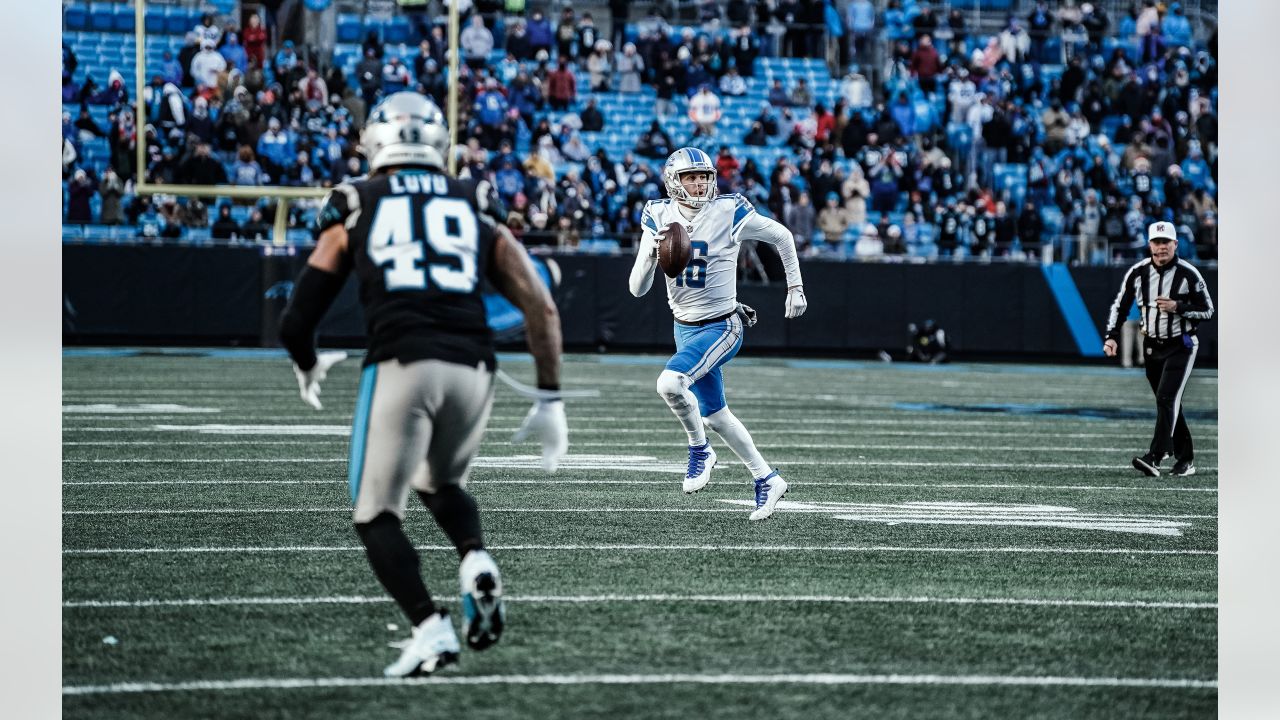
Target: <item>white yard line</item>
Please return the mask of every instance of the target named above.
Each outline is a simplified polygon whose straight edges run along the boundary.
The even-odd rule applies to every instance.
[[[496,552],[765,552],[792,553],[865,553],[1022,554],[1073,555],[1164,555],[1217,556],[1217,550],[1183,549],[981,547],[939,547],[824,545],[645,545],[610,544],[606,545],[493,545],[487,547]],[[274,546],[139,548],[105,548],[63,549],[63,556],[182,554],[303,553],[333,553],[364,552],[363,546]],[[415,548],[424,552],[455,552],[454,546],[428,545]]]
[[[801,458],[786,459],[775,458],[771,461],[777,465],[880,467],[923,467],[1040,470],[1064,469],[1069,470],[1120,470],[1129,468],[1128,464],[1025,463],[1011,462],[910,461],[880,460],[813,460]],[[202,464],[225,463],[281,464],[319,464],[348,463],[347,457],[327,458],[244,458],[211,457],[205,458],[70,458],[62,460],[63,464]],[[476,467],[494,467],[489,463],[496,463],[501,467],[517,467],[509,464],[529,459],[524,456],[476,457]],[[566,466],[564,470],[599,470],[608,468]],[[1213,466],[1198,466],[1198,472],[1216,472],[1217,468]],[[740,461],[724,459],[718,464],[731,465],[741,465]],[[618,469],[627,469],[619,465]]]
[[[1108,600],[904,596],[782,595],[748,594],[709,595],[651,594],[605,594],[601,595],[506,597],[507,602],[549,604],[645,603],[672,602],[721,603],[819,603],[844,604],[922,604],[1000,606],[1071,607],[1115,609],[1156,609],[1213,610],[1218,608],[1218,603],[1209,603],[1133,600]],[[64,601],[62,607],[70,609],[243,606],[353,604],[376,604],[393,602],[389,596],[314,596],[310,597],[251,597]]]
[[[351,513],[350,507],[272,508],[239,508],[219,507],[215,508],[161,509],[139,508],[100,510],[62,510],[63,515],[107,516],[118,515],[187,515],[250,514],[327,513]],[[559,514],[582,513],[636,513],[659,514],[672,513],[695,514],[744,513],[742,509],[709,507],[694,508],[612,507],[565,508],[520,508],[485,508],[484,513],[540,513]],[[1106,515],[1084,514],[1073,514],[1069,517],[1074,520],[1087,520],[1101,518],[1110,520],[1127,518],[1148,519],[1216,519],[1218,515],[1198,514],[1160,514],[1156,515],[1119,513]],[[834,514],[842,511],[820,507],[813,509],[786,509],[787,513]],[[1038,513],[1029,511],[1025,513],[1004,513],[1001,517],[1016,519],[1023,517],[1039,517]],[[425,508],[410,507],[405,510],[412,513],[426,512]]]
[[[259,690],[275,690],[452,685],[474,686],[479,685],[661,685],[684,684],[709,685],[822,685],[826,686],[863,685],[1102,687],[1181,689],[1217,689],[1218,681],[1212,679],[961,675],[925,675],[779,674],[757,675],[731,674],[650,674],[646,675],[488,675],[460,676],[438,675],[426,678],[392,679],[373,677],[336,678],[247,678],[228,680],[197,680],[177,682],[129,682],[104,685],[74,685],[61,687],[63,695],[92,695],[167,692],[205,692]]]
[[[1134,451],[1134,447],[1093,447],[1027,446],[884,444],[773,443],[757,445],[759,450],[793,449],[903,450],[922,451],[970,451],[974,452],[1009,451],[1078,453],[1126,453]],[[342,439],[318,437],[300,437],[294,440],[179,441],[63,441],[62,446],[239,446],[265,446],[288,445],[303,443],[347,443]],[[572,447],[632,448],[673,447],[672,442],[661,440],[616,442],[580,441],[572,442]],[[484,441],[481,447],[528,447],[528,442],[517,443],[508,441]],[[1217,449],[1197,449],[1197,455],[1217,455]]]
[[[773,416],[755,417],[745,421],[752,425],[782,425],[789,428],[797,426],[842,426],[885,425],[999,428],[1019,428],[1035,425],[1044,420],[1098,423],[1104,422],[1113,427],[1119,422],[1150,426],[1153,420],[1141,418],[1102,419],[1054,415],[1050,416],[1030,416],[1025,419],[996,420],[902,416],[893,418],[871,417],[794,418]],[[353,416],[347,413],[316,415],[284,415],[272,413],[225,412],[220,415],[220,419],[279,421],[292,420],[315,420],[319,418],[350,423]],[[671,417],[623,416],[585,416],[581,419],[596,422],[615,422],[631,426],[644,424],[649,425],[675,426]],[[64,423],[81,420],[96,420],[120,422],[124,418],[120,415],[92,415],[66,414],[62,419]],[[170,417],[190,417],[190,414],[152,414],[148,415],[129,415],[128,419],[140,419]],[[523,420],[522,416],[495,415],[490,419],[501,422],[518,422]],[[1203,426],[1217,426],[1216,421],[1198,420],[1197,424]],[[570,411],[569,418],[572,425],[574,417]],[[605,428],[603,430],[617,432],[617,429]]]
[[[928,435],[935,438],[954,437],[971,437],[983,439],[1006,437],[1026,438],[1079,439],[1097,438],[1115,441],[1124,437],[1118,433],[1080,433],[1026,432],[1021,431],[1001,432],[981,430],[952,432],[945,430],[931,431]],[[63,433],[134,433],[154,435],[156,427],[85,427],[69,428],[63,427]],[[585,427],[580,429],[571,421],[571,437],[585,433],[600,434],[608,433],[653,435],[655,431],[649,429],[627,428],[604,429]],[[856,434],[863,436],[905,437],[920,438],[921,432],[914,430],[859,429]],[[785,429],[787,435],[805,435],[830,436],[832,432],[820,430]],[[206,433],[200,426],[165,426],[164,431],[171,432]],[[350,435],[350,423],[332,429],[332,436],[345,437]],[[233,434],[260,435],[284,435],[285,432],[247,430]],[[1148,443],[1151,437],[1135,434],[1130,436],[1134,442]],[[486,431],[492,433],[513,432],[514,428],[490,428]],[[1216,436],[1210,435],[1202,440],[1198,438],[1196,442],[1216,442]],[[296,427],[289,424],[275,427],[286,429]],[[676,435],[678,428],[673,428],[672,438]],[[671,444],[667,441],[662,444]]]
[[[1051,485],[1007,483],[910,483],[843,481],[802,481],[804,487],[857,487],[975,489],[1035,489],[1044,490],[1154,492],[1161,494],[1171,492],[1217,493],[1219,489],[1212,487],[1133,486]],[[274,480],[244,479],[192,479],[135,481],[105,480],[67,481],[62,486],[116,486],[213,485],[338,485],[334,478],[321,479],[306,479]],[[544,479],[473,479],[469,481],[469,486],[508,485],[604,485],[649,485],[672,486],[679,480],[613,479],[594,480]],[[741,483],[719,481],[709,486],[740,487]]]

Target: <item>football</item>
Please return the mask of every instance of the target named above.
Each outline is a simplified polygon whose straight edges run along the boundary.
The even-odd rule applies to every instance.
[[[659,241],[658,261],[664,273],[671,278],[677,278],[685,269],[691,260],[691,247],[689,235],[684,226],[676,221],[667,225],[666,241]]]

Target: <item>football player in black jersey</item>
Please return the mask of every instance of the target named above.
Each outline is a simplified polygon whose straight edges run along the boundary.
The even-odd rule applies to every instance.
[[[414,632],[398,660],[383,671],[389,677],[427,674],[458,659],[459,642],[446,611],[435,604],[421,578],[418,555],[400,527],[410,488],[415,491],[459,552],[465,635],[469,646],[480,651],[497,641],[503,630],[502,585],[497,566],[484,548],[478,506],[464,487],[492,405],[495,356],[481,291],[486,280],[523,312],[540,394],[516,438],[531,434],[543,444],[543,466],[550,472],[567,449],[567,429],[559,389],[561,333],[557,308],[525,252],[508,230],[488,215],[491,192],[487,182],[459,181],[443,173],[450,137],[440,111],[430,100],[414,92],[392,93],[373,109],[361,136],[361,151],[369,160],[370,177],[334,187],[316,221],[316,243],[282,317],[280,336],[293,361],[303,400],[319,410],[320,381],[344,353],[315,353],[315,328],[351,273],[358,278],[369,342],[354,417],[349,474],[355,526],[376,576],[412,622]]]

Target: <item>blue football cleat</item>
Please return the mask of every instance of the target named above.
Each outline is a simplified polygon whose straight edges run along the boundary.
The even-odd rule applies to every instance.
[[[689,462],[687,471],[683,484],[683,491],[687,494],[695,493],[707,485],[711,476],[711,471],[716,462],[717,456],[708,441],[702,447],[689,447]]]
[[[753,521],[766,519],[773,514],[776,506],[788,490],[789,485],[778,473],[776,469],[766,477],[755,480],[756,509],[748,518]]]

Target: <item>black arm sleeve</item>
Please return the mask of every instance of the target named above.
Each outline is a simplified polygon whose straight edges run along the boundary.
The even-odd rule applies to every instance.
[[[316,364],[315,343],[315,333],[320,321],[344,285],[346,273],[330,273],[307,264],[300,273],[289,301],[281,316],[279,332],[280,340],[297,366],[304,371],[310,370]]]

